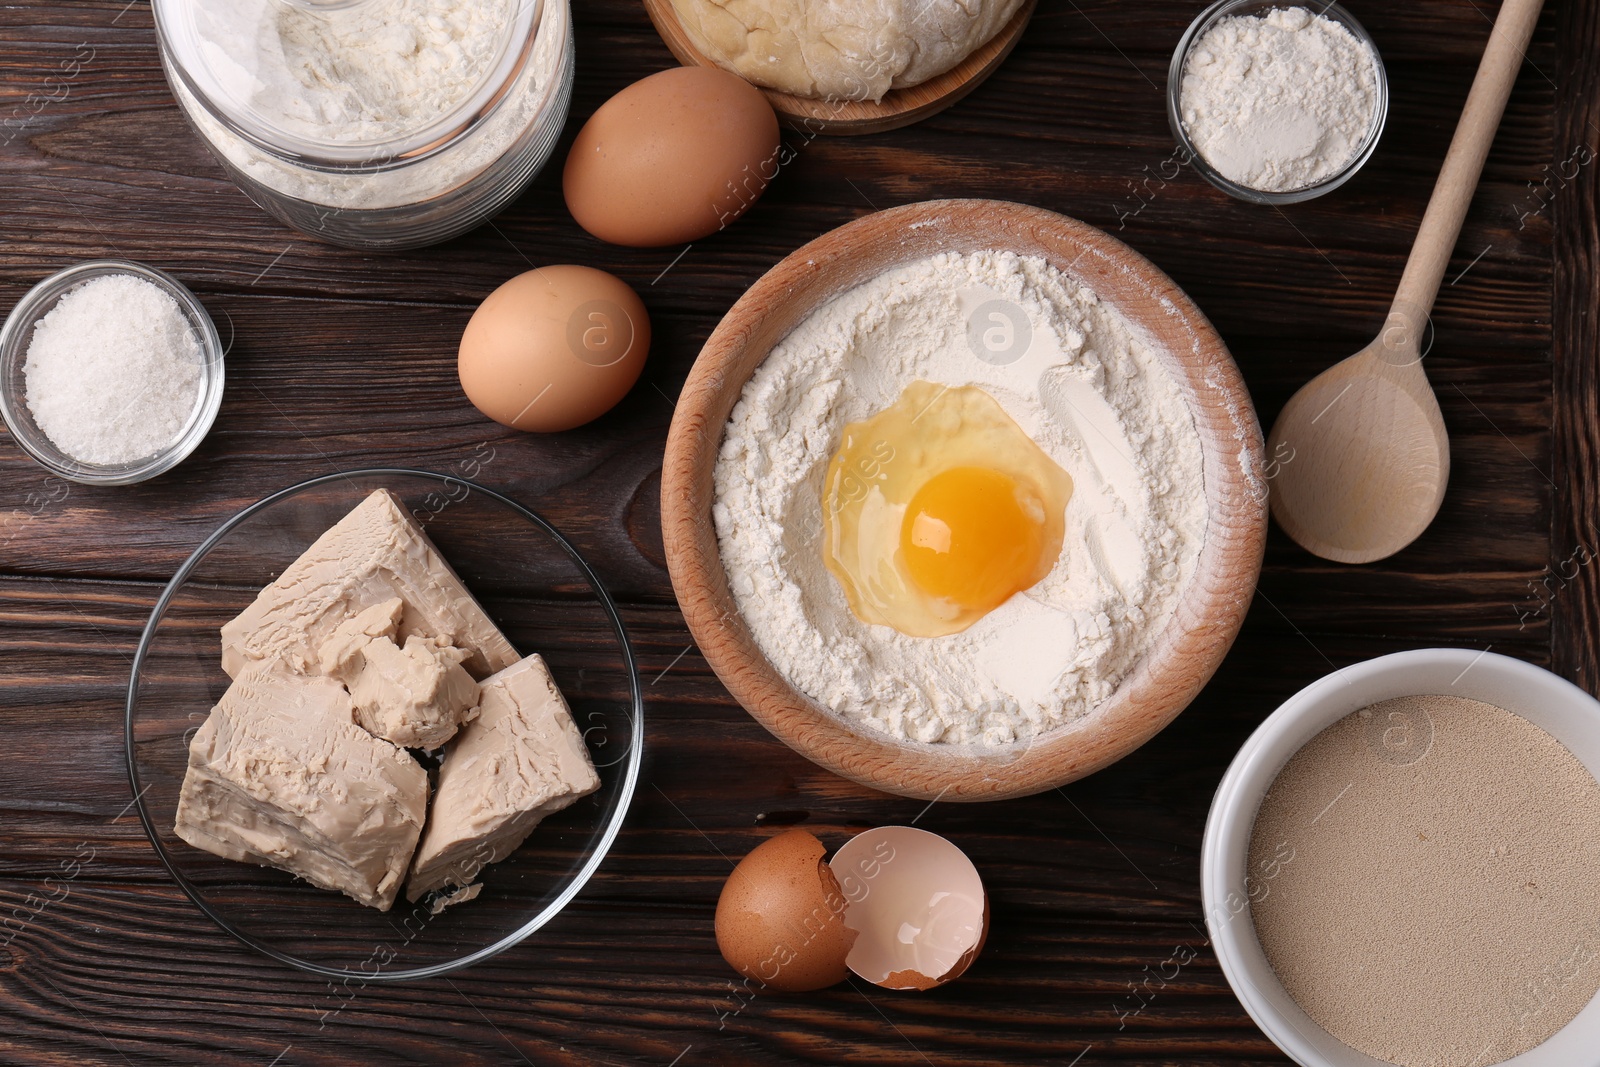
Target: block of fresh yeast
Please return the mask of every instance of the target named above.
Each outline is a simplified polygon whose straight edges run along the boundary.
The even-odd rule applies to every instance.
[[[188,765],[179,800],[175,830],[187,843],[228,859],[278,867],[323,888],[341,891],[363,904],[387,911],[396,899],[424,825],[429,790],[426,772],[405,750],[372,735],[355,722],[355,707],[346,689],[333,678],[305,675],[276,664],[248,666],[240,672],[191,742]]]
[[[541,820],[597,790],[600,782],[580,732],[544,661],[534,654],[482,682],[478,716],[463,726],[448,747],[441,767],[427,828],[415,857],[405,893],[410,901],[444,886],[469,886],[484,866],[503,859],[519,846]]]
[[[405,508],[388,490],[378,489],[321,536],[241,613],[222,627],[222,666],[233,677],[251,662],[281,661],[300,672],[317,673],[319,650],[342,623],[396,597],[404,606],[394,640],[402,647],[412,635],[467,652],[463,667],[480,679],[517,663],[519,656]]]

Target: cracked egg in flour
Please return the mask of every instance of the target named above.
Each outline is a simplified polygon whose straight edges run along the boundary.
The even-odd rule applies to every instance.
[[[778,342],[746,382],[728,424],[714,473],[713,519],[731,594],[763,654],[788,683],[843,720],[899,741],[993,746],[1016,744],[1087,714],[1110,697],[1157,639],[1195,568],[1207,524],[1201,442],[1183,390],[1151,336],[1073,277],[1041,259],[983,250],[940,254],[898,265],[820,305]]]

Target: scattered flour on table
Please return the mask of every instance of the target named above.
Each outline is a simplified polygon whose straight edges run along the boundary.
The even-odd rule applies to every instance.
[[[791,684],[846,719],[906,741],[1009,745],[1086,714],[1113,693],[1163,629],[1175,599],[1191,575],[1206,531],[1200,440],[1183,395],[1150,342],[1118,312],[1042,259],[982,251],[943,254],[893,269],[820,307],[776,346],[751,378],[733,412],[716,466],[714,520],[734,599],[767,657]],[[844,425],[880,411],[918,380],[983,387],[1074,480],[1062,557],[1047,577],[959,634],[919,639],[858,621],[821,557],[823,477]],[[1002,365],[978,358],[970,333],[991,326],[995,301],[1026,318],[1024,354]]]
[[[35,325],[23,365],[26,404],[38,428],[61,450],[82,463],[123,465],[157,454],[178,438],[195,409],[201,386],[204,351],[183,309],[171,295],[148,280],[124,273],[99,276],[68,291]]]
[[[1379,96],[1378,58],[1374,50],[1339,23],[1302,7],[1278,8],[1260,16],[1238,16],[1221,19],[1189,49],[1179,94],[1182,123],[1202,158],[1225,177],[1249,188],[1282,193],[1318,184],[1341,171],[1358,152],[1374,122]]]

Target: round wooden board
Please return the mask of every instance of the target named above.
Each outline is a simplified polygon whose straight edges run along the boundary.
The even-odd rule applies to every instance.
[[[886,131],[910,125],[952,106],[982,83],[1002,62],[1019,41],[1037,5],[1037,0],[1026,0],[1009,22],[990,40],[953,69],[920,85],[888,92],[881,102],[813,99],[767,89],[762,91],[781,118],[810,132],[838,135],[860,135]],[[671,0],[644,0],[644,5],[658,33],[676,58],[685,65],[710,66],[716,65],[695,47],[679,20]]]
[[[1087,224],[1039,208],[990,200],[946,200],[912,204],[863,217],[813,240],[777,264],[738,300],[709,337],[681,393],[668,438],[662,474],[661,513],[667,563],[678,600],[698,646],[731,694],[772,733],[817,764],[865,785],[904,796],[952,801],[983,801],[1026,795],[1064,784],[1111,764],[1152,738],[1185,708],[1215,672],[1236,637],[1253,596],[1267,536],[1267,499],[1261,430],[1240,372],[1212,325],[1170,278],[1124,243]],[[1192,577],[1143,659],[1107,701],[1085,716],[1021,745],[987,750],[940,744],[901,743],[846,721],[793,688],[762,653],[732,597],[712,517],[714,468],[729,415],[751,375],[777,343],[822,303],[898,265],[943,252],[967,252],[1003,250],[1040,257],[1070,274],[1146,332],[1187,400],[1200,438],[1208,515],[1206,536]]]

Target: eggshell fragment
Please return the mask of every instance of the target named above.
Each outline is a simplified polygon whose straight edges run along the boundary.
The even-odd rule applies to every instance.
[[[796,828],[762,843],[739,863],[723,887],[714,920],[717,943],[726,961],[744,976],[781,991],[809,991],[833,985],[846,978],[845,959],[858,935],[843,922],[845,902],[833,872],[824,861],[825,847],[813,834]]]
[[[718,68],[684,67],[657,72],[627,87],[600,107],[578,133],[566,161],[563,178],[564,195],[571,214],[585,230],[604,241],[625,246],[653,247],[691,242],[716,232],[736,219],[758,199],[779,168],[781,144],[777,117],[761,92],[744,80]]]
[[[846,901],[843,919],[846,927],[858,935],[845,960],[850,971],[882,988],[927,990],[962,975],[981,951],[988,932],[989,914],[987,897],[976,868],[960,849],[940,836],[914,828],[889,826],[862,832],[839,849],[830,864]]]

